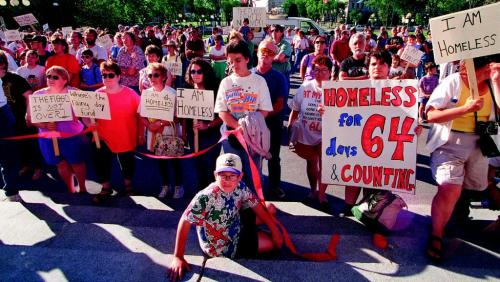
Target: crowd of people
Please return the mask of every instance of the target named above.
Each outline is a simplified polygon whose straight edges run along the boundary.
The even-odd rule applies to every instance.
[[[331,212],[325,191],[328,185],[321,183],[321,126],[309,126],[321,119],[321,82],[334,80],[416,79],[418,83],[420,102],[419,123],[432,123],[428,144],[431,154],[431,171],[439,187],[432,203],[432,230],[427,255],[436,261],[442,258],[444,230],[463,189],[484,190],[489,186],[488,170],[499,166],[498,159],[487,160],[477,145],[476,123],[493,121],[500,101],[500,61],[499,54],[474,59],[480,97],[470,98],[469,83],[463,62],[453,62],[437,66],[433,61],[432,43],[420,27],[412,35],[403,27],[393,27],[389,32],[382,26],[376,35],[368,25],[362,33],[340,24],[329,36],[318,34],[317,30],[308,31],[276,25],[265,28],[266,32],[255,46],[252,30],[244,20],[244,26],[234,31],[224,40],[221,28],[215,27],[208,40],[203,40],[198,29],[194,27],[149,26],[145,28],[120,26],[114,36],[104,30],[89,28],[82,33],[74,30],[66,37],[59,31],[52,33],[27,33],[22,41],[0,42],[0,138],[55,131],[73,136],[68,138],[58,138],[59,156],[55,156],[51,139],[28,139],[18,142],[0,139],[0,163],[4,179],[5,200],[19,200],[17,177],[31,175],[34,181],[42,175],[43,163],[56,166],[61,178],[70,192],[86,192],[85,182],[86,172],[84,149],[90,143],[96,174],[103,190],[92,199],[95,204],[105,204],[113,192],[110,182],[113,157],[119,159],[125,195],[141,193],[133,187],[135,152],[138,146],[144,146],[149,153],[164,155],[158,143],[168,136],[178,137],[192,149],[196,134],[200,151],[217,143],[224,131],[242,128],[249,151],[232,135],[195,162],[199,188],[212,187],[191,203],[180,224],[183,234],[190,223],[199,223],[196,206],[214,191],[213,181],[231,191],[241,186],[246,203],[242,207],[252,207],[271,229],[275,228],[251,194],[255,192],[254,179],[261,176],[263,158],[268,160],[269,181],[265,189],[271,196],[283,199],[287,193],[280,187],[281,177],[280,148],[286,109],[291,109],[287,127],[293,136],[290,148],[307,163],[306,170],[311,192],[307,200],[318,204],[322,211]],[[40,123],[31,123],[28,96],[66,93],[75,88],[105,93],[109,97],[111,120],[98,119],[94,121],[74,117],[71,121]],[[215,115],[213,122],[176,118],[172,120],[145,118],[139,115],[140,95],[148,91],[164,93],[175,100],[177,87],[214,91]],[[183,180],[178,159],[162,159],[157,162],[163,179],[157,196],[179,198],[184,196]],[[360,195],[361,187],[345,187],[345,206],[343,214],[349,216]],[[413,65],[400,58],[403,50],[412,47],[424,53],[418,65]],[[290,76],[297,71],[303,82],[289,102]],[[95,128],[102,140],[100,148],[83,133],[85,127]],[[209,254],[235,256],[235,244],[223,251],[212,249],[211,242],[206,242]],[[169,62],[179,62],[182,66],[182,75],[174,75],[167,67]],[[95,43],[100,36],[110,36],[114,45],[106,48]],[[222,147],[226,163],[237,162],[237,170],[216,162]],[[166,170],[168,162],[174,169],[174,179],[169,179]],[[186,267],[182,258],[174,268],[179,271]],[[250,159],[257,165],[257,175],[251,170]],[[281,245],[281,239],[273,235],[274,245]],[[75,188],[73,174],[79,183]]]

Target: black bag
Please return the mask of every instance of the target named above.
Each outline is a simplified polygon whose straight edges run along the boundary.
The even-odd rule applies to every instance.
[[[483,134],[479,136],[478,145],[481,151],[484,156],[490,158],[500,156],[500,153],[499,149],[497,145],[492,138],[491,135]]]
[[[479,122],[477,119],[477,112],[474,112],[475,122],[475,130],[476,134],[480,136],[477,142],[479,147],[481,151],[484,156],[490,158],[500,156],[499,148],[493,139],[491,135],[498,135],[498,129],[499,119],[496,108],[496,103],[492,87],[489,81],[488,84],[492,98],[494,108],[495,117],[495,121]]]

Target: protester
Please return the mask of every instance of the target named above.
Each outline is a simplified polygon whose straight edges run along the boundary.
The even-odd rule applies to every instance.
[[[324,36],[317,36],[314,40],[314,52],[306,55],[303,57],[300,68],[300,77],[304,80],[313,80],[314,78],[313,66],[312,63],[315,57],[322,55],[324,55],[327,46],[326,43],[326,37]]]
[[[201,90],[211,90],[214,94],[214,102],[219,88],[220,82],[210,64],[201,58],[194,58],[190,63],[187,69],[185,80],[189,88]],[[199,150],[203,150],[216,144],[219,140],[221,136],[220,132],[220,128],[222,121],[217,114],[214,114],[214,119],[211,121],[198,120],[194,121],[188,120],[187,131],[191,145],[193,141],[194,130],[198,130]],[[212,172],[215,168],[215,162],[220,153],[221,145],[217,145],[201,156],[196,158],[196,166],[198,185],[199,188],[206,187],[209,183],[213,182],[213,176]]]
[[[81,33],[76,31],[72,31],[70,38],[70,42],[71,44],[69,47],[68,53],[76,57],[78,50],[84,47],[82,43],[83,39],[83,37]]]
[[[389,78],[393,79],[397,79],[403,76],[404,69],[405,68],[400,65],[401,60],[399,55],[395,54],[393,54],[391,55],[392,59],[392,62],[389,73]]]
[[[276,208],[271,204],[264,205],[243,182],[242,162],[236,154],[224,154],[218,158],[214,173],[215,181],[203,190],[196,194],[184,212],[179,222],[176,236],[174,256],[170,266],[168,276],[171,281],[182,279],[183,273],[191,268],[184,257],[186,241],[192,224],[196,225],[200,246],[206,255],[212,257],[245,258],[255,258],[258,254],[265,253],[281,248],[283,241],[281,234],[273,219]],[[258,231],[257,225],[265,224],[270,232]]]
[[[291,66],[290,62],[292,51],[291,45],[285,40],[284,35],[284,27],[280,25],[272,25],[271,32],[272,38],[279,50],[278,54],[275,57],[273,63],[273,68],[283,74],[287,80],[287,84],[288,86],[287,91],[289,90]]]
[[[83,64],[80,71],[80,89],[88,91],[94,91],[99,88],[103,86],[103,83],[100,70],[98,65],[94,62],[94,58],[92,50],[87,49],[82,52],[81,58],[82,57]]]
[[[225,76],[225,70],[227,66],[226,59],[225,51],[225,47],[223,45],[223,38],[220,34],[215,37],[215,41],[214,46],[213,45],[210,49],[210,53],[209,54],[212,61],[212,66],[215,72],[216,76],[219,80],[223,79]]]
[[[53,55],[53,53],[49,51],[46,51],[47,39],[45,36],[37,35],[31,39],[31,49],[37,51],[39,59],[38,64],[45,67],[46,65],[47,58]]]
[[[351,50],[349,46],[349,38],[348,36],[349,32],[345,30],[341,32],[340,38],[332,43],[330,50],[330,56],[333,60],[334,66],[334,74],[331,79],[337,79],[340,71],[340,67],[343,61],[352,55]]]
[[[74,55],[69,55],[68,51],[69,47],[66,40],[60,38],[56,38],[51,42],[54,50],[54,55],[48,58],[46,64],[46,68],[48,69],[53,66],[60,66],[64,68],[68,72],[70,76],[69,85],[73,87],[79,87],[80,82],[79,75],[80,70],[80,66]]]
[[[45,67],[41,66],[37,64],[38,60],[38,55],[36,51],[32,50],[28,50],[26,54],[26,63],[18,68],[16,73],[25,79],[31,86],[33,90],[37,90],[45,86]]]
[[[111,47],[110,52],[110,57],[111,59],[116,60],[120,49],[123,47],[122,33],[121,32],[117,32],[114,37],[114,45]]]
[[[248,41],[248,34],[251,30],[249,26],[249,20],[248,18],[244,18],[242,23],[243,25],[239,28],[238,32],[242,34],[243,36],[243,41],[244,39],[247,43]]]
[[[104,86],[96,91],[104,93],[108,96],[109,101],[111,120],[97,119],[95,124],[99,137],[104,142],[100,142],[101,148],[97,148],[95,141],[92,146],[94,166],[99,182],[102,186],[102,191],[93,198],[94,204],[100,204],[106,201],[112,194],[110,183],[113,158],[118,158],[125,185],[124,190],[126,194],[131,195],[135,193],[132,185],[132,181],[134,170],[134,150],[138,141],[144,143],[144,135],[141,131],[142,127],[140,123],[140,119],[137,112],[140,101],[140,97],[136,92],[120,83],[121,73],[120,67],[115,63],[109,61],[101,63],[100,69],[103,80]]]
[[[426,75],[420,79],[418,83],[418,87],[420,95],[419,108],[419,123],[426,121],[425,113],[424,112],[425,106],[430,97],[432,93],[439,83],[439,77],[437,76],[436,65],[432,62],[428,62],[425,66]]]
[[[156,46],[157,45],[148,45],[146,48],[145,53],[148,66],[152,63],[159,63],[162,57],[162,53],[161,48]],[[147,65],[146,67],[140,70],[139,73],[139,89],[142,94],[143,89],[147,89],[151,87],[151,82],[147,74],[148,72]],[[168,86],[171,87],[172,83],[172,79],[171,74],[167,72],[168,78],[168,82],[169,80]]]
[[[385,46],[385,50],[389,51],[392,54],[397,54],[398,50],[402,48],[404,43],[402,37],[401,38],[398,34],[398,29],[397,27],[393,27],[391,31],[392,33],[392,37],[387,40]]]
[[[107,52],[103,47],[96,44],[96,41],[98,37],[98,34],[96,30],[92,28],[88,28],[90,29],[85,30],[84,34],[85,38],[85,42],[84,42],[86,46],[84,46],[77,52],[76,57],[77,61],[81,64],[81,53],[86,49],[91,49],[97,61],[97,65],[104,61],[108,58]]]
[[[292,72],[294,72],[300,69],[300,64],[302,60],[302,59],[307,53],[309,49],[309,42],[307,38],[305,37],[305,33],[302,31],[298,31],[298,35],[293,42],[293,44],[295,55],[295,61],[294,66]]]
[[[365,60],[366,56],[364,51],[366,42],[365,37],[363,33],[357,33],[350,37],[349,44],[350,48],[353,55],[344,60],[341,65],[340,70],[339,76],[339,80],[363,80],[368,78],[368,69]]]
[[[429,258],[436,262],[442,261],[444,253],[443,239],[445,227],[451,216],[454,207],[463,189],[483,191],[488,185],[488,160],[481,152],[478,145],[479,136],[475,134],[477,128],[475,120],[476,114],[478,121],[485,122],[494,118],[494,110],[498,111],[499,107],[493,103],[492,95],[494,94],[497,103],[500,101],[500,60],[498,54],[489,56],[474,58],[474,66],[478,85],[479,97],[470,97],[469,82],[465,66],[461,64],[459,72],[449,76],[435,89],[428,102],[426,108],[427,119],[429,123],[433,123],[426,146],[431,152],[431,169],[433,177],[438,184],[438,191],[433,200],[431,209],[432,227],[426,253]]]
[[[144,65],[145,57],[143,52],[140,47],[136,45],[136,36],[131,32],[125,32],[123,35],[124,46],[120,50],[117,57],[117,63],[121,70],[121,84],[130,88],[136,91],[139,95],[139,70],[143,69]]]
[[[39,130],[39,132],[55,131],[67,134],[77,134],[76,136],[65,138],[57,138],[60,155],[56,157],[52,139],[42,138],[38,139],[40,150],[46,163],[50,165],[56,165],[59,173],[69,192],[76,193],[76,187],[74,186],[73,175],[75,175],[77,180],[80,193],[86,193],[85,178],[86,180],[85,149],[86,143],[85,136],[79,135],[83,130],[84,126],[77,117],[73,115],[73,120],[67,121],[33,123]],[[59,66],[54,66],[46,70],[47,87],[34,92],[33,95],[46,95],[67,93],[72,89],[69,85],[70,74],[63,68]],[[32,114],[29,110],[26,118],[28,122],[32,123],[31,118]]]

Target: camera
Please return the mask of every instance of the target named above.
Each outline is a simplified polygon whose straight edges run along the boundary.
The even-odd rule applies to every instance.
[[[494,121],[480,122],[479,120],[476,124],[476,134],[481,135],[497,135],[498,133],[498,123]]]

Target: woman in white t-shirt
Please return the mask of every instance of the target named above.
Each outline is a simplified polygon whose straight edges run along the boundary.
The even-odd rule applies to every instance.
[[[17,69],[16,73],[28,81],[34,91],[43,88],[45,85],[45,67],[37,64],[38,60],[38,55],[36,51],[31,50],[26,53],[26,64],[22,66]]]
[[[225,77],[225,70],[227,66],[226,61],[225,48],[226,47],[222,46],[223,40],[223,39],[222,35],[217,35],[215,38],[215,44],[214,46],[210,48],[210,52],[209,54],[212,61],[212,66],[214,70],[217,77],[217,78],[222,79]]]
[[[330,59],[323,55],[317,55],[312,62],[312,71],[314,74],[314,80],[305,80],[303,84],[298,89],[293,99],[288,103],[292,111],[289,118],[289,128],[291,128],[295,140],[291,140],[291,147],[297,155],[306,160],[307,164],[307,174],[311,190],[309,197],[311,199],[319,201],[320,209],[325,212],[330,212],[330,207],[325,192],[328,185],[321,183],[321,140],[322,134],[321,115],[317,110],[318,106],[321,102],[322,92],[321,87],[323,81],[329,80],[332,67],[332,63]]]

